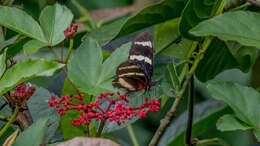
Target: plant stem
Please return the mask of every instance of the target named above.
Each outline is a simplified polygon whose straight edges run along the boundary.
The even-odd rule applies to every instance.
[[[186,79],[183,84],[181,89],[176,96],[175,100],[172,106],[163,119],[161,120],[160,125],[153,137],[151,141],[150,142],[149,146],[153,146],[156,145],[162,133],[171,121],[173,116],[180,101],[183,97],[184,91],[185,93],[186,88],[189,83],[192,76],[199,63],[199,62],[203,57],[203,53],[205,52],[209,45],[212,40],[212,38],[208,37],[207,36],[202,45],[202,47],[199,51],[198,55],[196,56],[191,68],[186,78]]]
[[[69,58],[73,47],[74,41],[74,39],[72,38],[70,38],[69,50],[68,51],[66,57],[64,61],[65,64],[67,64]]]
[[[8,129],[15,119],[19,111],[19,107],[17,105],[10,119],[5,126],[1,129],[0,133],[0,137],[4,134],[7,129]]]
[[[101,119],[101,122],[99,126],[98,131],[96,135],[96,137],[100,137],[103,129],[105,125],[105,121],[104,123]]]
[[[138,142],[135,135],[132,127],[130,123],[127,127],[129,134],[134,146],[139,146]]]
[[[224,141],[218,138],[212,138],[210,139],[200,140],[198,143],[197,142],[195,146],[199,146],[212,145],[217,145],[228,146]]]
[[[192,139],[191,141],[192,135],[192,124],[193,118],[194,102],[194,79],[193,74],[190,81],[189,93],[188,106],[188,115],[187,126],[186,130],[185,141],[187,146],[192,146]]]

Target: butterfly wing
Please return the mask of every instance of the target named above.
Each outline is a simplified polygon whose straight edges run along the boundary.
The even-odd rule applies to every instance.
[[[148,79],[146,75],[142,69],[137,65],[131,62],[127,61],[119,65],[116,72],[116,76],[115,80],[112,81],[112,85],[115,87],[120,88],[124,88],[128,90],[129,91],[135,91],[143,89],[144,83],[145,83],[149,80]]]
[[[147,77],[149,82],[151,82],[151,78],[153,74],[154,58],[154,50],[151,37],[148,32],[143,32],[141,33],[135,37],[135,38],[132,42],[131,48],[129,52],[128,62],[132,62],[141,68]]]

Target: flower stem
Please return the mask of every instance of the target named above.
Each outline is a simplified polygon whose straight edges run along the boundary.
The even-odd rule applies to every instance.
[[[1,129],[0,134],[0,138],[5,132],[11,125],[15,119],[19,111],[19,107],[17,105],[10,119],[5,126]]]
[[[69,50],[68,51],[66,57],[64,61],[65,64],[67,64],[69,58],[73,47],[74,41],[74,39],[72,38],[70,38]]]
[[[105,122],[101,120],[101,122],[99,126],[98,131],[96,135],[96,137],[100,137],[103,129],[105,125]]]
[[[127,129],[129,133],[129,134],[134,146],[139,146],[138,142],[135,135],[132,127],[130,123],[127,127]]]

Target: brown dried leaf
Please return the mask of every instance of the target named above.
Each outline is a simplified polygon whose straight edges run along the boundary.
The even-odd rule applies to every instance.
[[[109,139],[100,138],[96,138],[80,137],[76,137],[72,139],[65,142],[63,142],[56,145],[59,146],[120,146],[120,145],[116,143]]]
[[[12,145],[15,140],[17,136],[19,131],[18,132],[18,128],[15,132],[12,132],[14,133],[10,135],[5,141],[3,145],[4,146],[12,146]]]

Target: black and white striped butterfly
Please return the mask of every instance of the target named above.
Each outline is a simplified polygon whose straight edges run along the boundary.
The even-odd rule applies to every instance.
[[[153,84],[152,80],[154,61],[154,55],[153,51],[154,51],[151,37],[150,37],[149,33],[145,32],[143,32],[138,35],[135,38],[132,42],[131,48],[129,52],[128,60],[119,65],[116,72],[116,78],[112,81],[112,85],[115,87],[120,88],[124,88],[129,92],[134,92],[140,90],[145,89],[146,91],[150,89]]]

